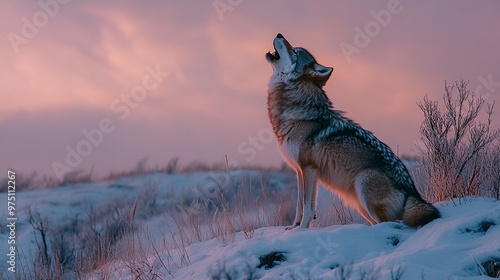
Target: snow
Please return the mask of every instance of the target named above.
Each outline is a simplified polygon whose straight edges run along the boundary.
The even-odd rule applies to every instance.
[[[167,250],[159,245],[159,258],[152,254],[146,258],[154,265],[157,274],[163,279],[209,279],[226,271],[237,279],[243,279],[251,273],[257,279],[342,279],[341,274],[347,279],[360,279],[363,275],[380,279],[390,279],[398,273],[402,273],[401,279],[460,279],[466,277],[470,279],[487,279],[481,264],[489,260],[500,260],[500,202],[487,198],[468,198],[436,204],[443,217],[417,230],[410,228],[399,222],[389,222],[371,226],[364,224],[353,224],[338,226],[317,227],[285,231],[285,226],[257,228],[251,238],[240,231],[224,243],[218,238],[196,243],[180,248]],[[36,250],[35,234],[28,220],[28,208],[51,220],[53,226],[68,223],[68,218],[85,216],[91,206],[96,208],[114,203],[131,204],[149,188],[158,206],[166,209],[188,197],[202,196],[216,188],[227,177],[227,173],[200,172],[189,174],[153,174],[104,182],[80,184],[43,190],[19,191],[16,195],[18,221],[16,231],[18,248],[24,258],[34,255]],[[155,213],[150,216],[145,213],[139,218],[142,227],[156,243],[171,237],[172,223],[164,215]],[[8,232],[5,228],[6,214],[3,208],[0,213],[1,230],[0,235],[0,269],[5,272]],[[102,268],[110,271],[111,279],[135,279],[123,261],[115,261]],[[264,183],[286,189],[293,184],[293,174],[270,173]],[[261,257],[274,252],[281,252],[286,259],[276,263],[272,268],[259,267]],[[231,177],[259,179],[263,175],[256,171],[239,171],[231,173]],[[190,260],[180,266],[183,248]],[[99,279],[99,270],[86,276],[91,279]],[[0,193],[0,201],[7,201],[6,193]],[[167,272],[161,264],[174,264]],[[138,236],[147,243],[146,233]]]
[[[260,256],[273,252],[283,252],[287,260],[268,270],[258,268],[258,275],[264,279],[301,279],[309,277],[316,279],[330,279],[338,277],[342,266],[352,268],[351,279],[359,279],[363,271],[371,275],[377,273],[376,279],[391,279],[391,273],[395,274],[399,267],[404,272],[402,279],[421,279],[451,279],[474,276],[478,279],[487,277],[478,275],[478,264],[493,258],[500,258],[500,202],[495,202],[488,199],[471,199],[466,203],[455,206],[450,203],[437,205],[444,217],[416,230],[397,222],[391,222],[370,226],[357,224],[305,229],[297,228],[291,231],[285,231],[283,227],[258,228],[253,239],[245,240],[240,234],[233,244],[224,247],[216,240],[196,244],[188,248],[192,260],[192,264],[177,271],[174,276],[178,279],[204,279],[223,262],[228,270],[232,269],[240,271],[242,277],[247,266],[258,267]],[[475,231],[484,220],[492,221],[497,225],[491,227],[484,233]]]

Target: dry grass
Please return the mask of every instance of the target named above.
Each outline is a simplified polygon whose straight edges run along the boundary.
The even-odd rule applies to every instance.
[[[253,239],[256,228],[289,225],[292,221],[296,202],[294,182],[285,190],[271,187],[269,182],[261,178],[231,178],[224,185],[217,185],[211,192],[204,192],[201,196],[193,197],[193,192],[186,193],[176,207],[167,207],[158,203],[159,188],[155,182],[148,182],[134,201],[109,202],[105,208],[90,208],[84,217],[73,216],[64,226],[54,226],[47,217],[43,217],[34,210],[30,214],[30,221],[36,237],[37,253],[33,262],[19,262],[16,279],[110,279],[118,277],[130,277],[134,279],[164,279],[166,275],[174,275],[176,270],[191,265],[189,245],[216,238],[223,246],[234,242],[237,233],[241,232],[246,239]],[[340,204],[337,198],[332,195],[330,204],[319,210],[318,220],[314,224],[321,227],[337,224],[359,223],[364,221],[356,213]],[[493,148],[484,159],[491,163],[490,168],[481,172],[481,180],[484,184],[483,193],[500,199],[500,180],[497,167],[500,162],[498,148]],[[160,238],[152,236],[151,228],[141,226],[138,221],[159,215],[163,217],[162,224],[170,225],[168,231],[163,232]],[[222,265],[220,269],[215,269],[211,279],[218,279],[230,275],[246,275],[244,271],[229,271]],[[426,198],[447,197],[438,190],[429,187],[420,189]],[[416,169],[415,177],[419,186],[427,185],[430,180],[427,174]],[[352,279],[345,269],[339,271],[338,279]],[[369,274],[361,272],[357,277],[370,280]],[[401,273],[396,272],[393,279],[399,279]],[[0,279],[9,279],[7,275],[0,275]],[[255,277],[255,273],[249,273],[250,277]]]
[[[109,201],[98,207],[89,206],[87,213],[69,217],[64,224],[43,216],[33,208],[29,214],[31,225],[35,235],[37,252],[32,262],[19,263],[17,279],[63,279],[68,278],[85,279],[89,277],[93,279],[109,279],[118,275],[131,275],[135,279],[162,279],[162,275],[171,274],[176,270],[191,264],[188,248],[191,244],[216,238],[222,244],[229,244],[234,241],[237,232],[243,232],[245,238],[253,238],[254,229],[266,226],[283,225],[290,223],[295,204],[290,203],[289,191],[269,183],[271,175],[264,175],[260,178],[247,178],[243,176],[232,178],[214,189],[204,193],[187,192],[176,207],[158,204],[159,188],[156,182],[148,181],[135,199]],[[154,237],[149,227],[144,227],[139,222],[155,216],[163,218],[162,225],[169,225],[169,229],[160,236]],[[9,279],[3,276],[0,279]]]

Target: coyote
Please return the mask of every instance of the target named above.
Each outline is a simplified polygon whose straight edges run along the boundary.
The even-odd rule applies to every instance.
[[[403,220],[410,227],[420,227],[441,216],[439,211],[432,205],[424,201],[416,189],[408,171],[402,162],[389,147],[376,138],[373,134],[343,115],[343,111],[335,110],[322,88],[330,77],[333,68],[320,65],[308,51],[300,47],[294,47],[280,34],[273,40],[274,52],[268,52],[265,59],[274,67],[268,86],[268,114],[278,141],[280,151],[286,161],[297,173],[298,189],[298,198],[294,223],[287,230],[299,226],[303,228],[309,227],[316,217],[317,187],[318,182],[333,191],[349,205],[353,207],[371,224],[387,221]]]

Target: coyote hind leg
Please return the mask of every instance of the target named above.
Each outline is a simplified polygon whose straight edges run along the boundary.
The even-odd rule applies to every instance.
[[[355,187],[359,203],[358,212],[373,225],[380,222],[393,221],[402,219],[402,215],[405,196],[402,192],[393,187],[392,184],[388,178],[379,172],[374,170],[369,170],[358,175],[355,181]]]

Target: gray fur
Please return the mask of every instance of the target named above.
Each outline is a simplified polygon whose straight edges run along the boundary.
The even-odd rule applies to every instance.
[[[294,223],[290,228],[297,226],[308,227],[316,215],[316,190],[318,181],[335,192],[349,204],[354,207],[372,224],[403,219],[409,226],[418,227],[440,216],[437,209],[423,200],[415,188],[414,183],[408,171],[402,162],[389,147],[379,140],[370,132],[362,128],[356,123],[344,116],[342,111],[335,110],[322,88],[329,78],[334,69],[318,64],[312,55],[305,49],[292,47],[282,35],[278,34],[273,43],[276,52],[266,54],[266,59],[273,65],[274,72],[270,79],[268,91],[268,112],[271,123],[278,140],[279,147],[285,159],[297,173],[299,195]]]

